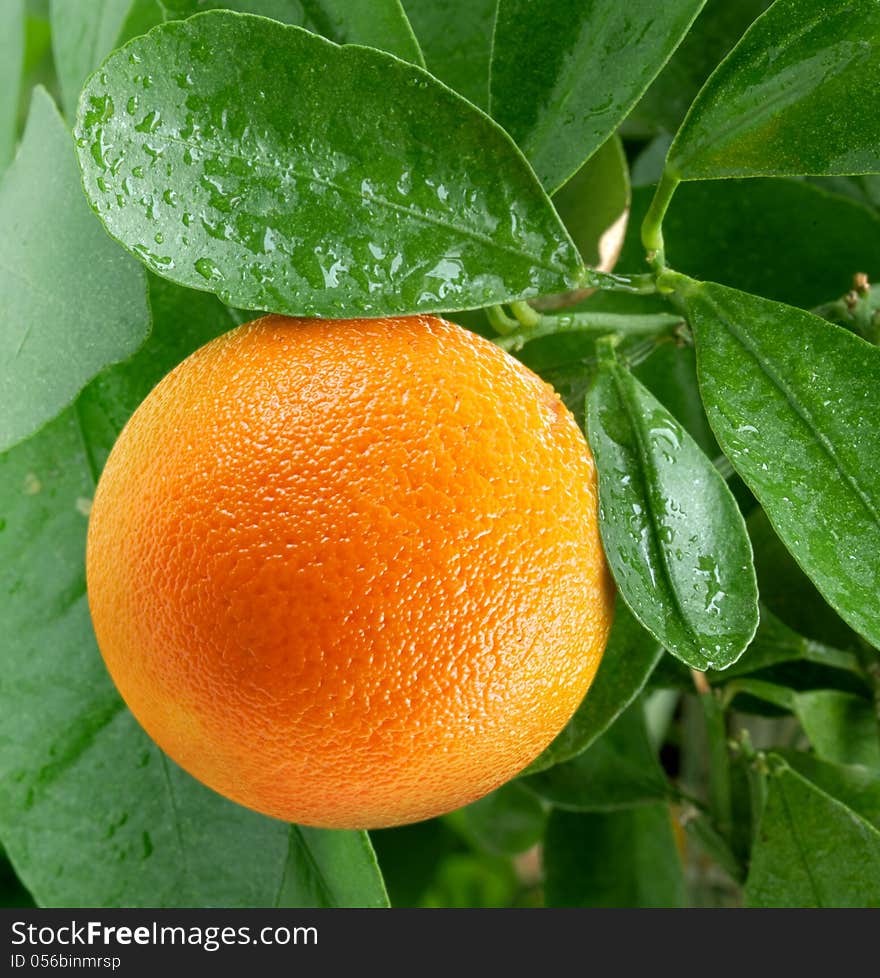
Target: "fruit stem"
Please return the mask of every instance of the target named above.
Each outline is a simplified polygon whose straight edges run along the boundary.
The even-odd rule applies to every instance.
[[[647,253],[647,260],[656,273],[662,272],[666,268],[665,257],[665,248],[662,227],[662,223],[671,200],[680,181],[676,175],[667,169],[663,174],[643,223],[641,231],[642,241]]]
[[[494,342],[505,350],[516,352],[531,340],[567,332],[580,332],[602,336],[610,334],[621,336],[642,336],[646,337],[673,336],[685,325],[681,316],[670,313],[632,315],[619,313],[581,312],[547,316],[536,314],[538,318],[536,325],[509,330]]]

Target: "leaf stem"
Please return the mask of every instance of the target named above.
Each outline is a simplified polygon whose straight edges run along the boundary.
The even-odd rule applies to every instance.
[[[672,336],[685,325],[682,317],[671,313],[632,315],[615,313],[583,312],[548,316],[537,314],[538,322],[533,326],[510,329],[493,341],[503,349],[513,352],[517,351],[531,340],[567,332],[580,332],[600,336],[610,334],[651,337]],[[513,322],[505,317],[506,325]]]
[[[641,232],[643,244],[647,253],[648,262],[657,273],[666,268],[664,240],[662,230],[662,223],[671,200],[680,181],[678,177],[667,168],[663,174],[643,223]]]

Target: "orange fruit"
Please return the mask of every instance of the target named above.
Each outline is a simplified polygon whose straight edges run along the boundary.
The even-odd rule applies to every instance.
[[[166,376],[139,407],[119,437],[100,479],[90,516],[87,556],[88,596],[97,639],[110,673],[134,715],[162,749],[196,778],[236,802],[277,818],[314,826],[354,828],[388,826],[424,819],[470,803],[513,777],[551,741],[580,703],[599,664],[612,614],[612,589],[598,534],[595,472],[584,436],[552,388],[491,342],[433,316],[336,321],[267,316],[208,343]]]

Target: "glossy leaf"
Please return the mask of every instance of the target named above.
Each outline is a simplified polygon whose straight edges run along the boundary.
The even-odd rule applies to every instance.
[[[182,19],[199,12],[216,9],[223,9],[270,18],[283,23],[304,27],[339,44],[357,44],[375,47],[417,64],[424,65],[423,57],[408,20],[399,0],[162,0],[168,19]]]
[[[423,50],[428,69],[438,78],[482,109],[488,108],[489,65],[497,0],[403,0],[404,6]]]
[[[486,851],[501,855],[523,852],[538,843],[543,836],[546,820],[546,813],[544,807],[535,795],[514,780],[448,817],[460,824],[464,833]]]
[[[628,166],[621,138],[614,135],[604,144],[554,196],[553,203],[585,262],[589,265],[607,271],[613,269],[622,248],[628,220],[631,197]]]
[[[64,112],[68,119],[74,119],[79,94],[86,78],[113,48],[122,30],[132,6],[132,0],[92,0],[86,3],[76,0],[51,0],[50,13],[54,58],[62,94]]]
[[[880,832],[843,804],[803,778],[781,760],[777,760],[770,778],[767,799],[752,857],[745,893],[748,905],[755,907],[880,907]]]
[[[456,310],[571,287],[580,275],[581,261],[551,206],[508,137],[479,112],[418,68],[368,48],[336,46],[305,31],[260,18],[216,11],[161,26],[112,56],[87,85],[77,126],[78,148],[86,192],[111,234],[160,274],[182,284],[213,291],[231,305],[302,315],[371,314]],[[436,131],[455,131],[456,139],[437,141]],[[225,68],[229,60],[241,66],[234,77]],[[220,63],[212,52],[226,52]]]
[[[662,648],[654,638],[640,626],[623,603],[618,601],[611,633],[598,672],[583,702],[565,727],[542,753],[526,770],[525,774],[533,774],[568,760],[588,748],[634,700],[641,691],[662,654]]]
[[[626,121],[624,132],[644,134],[659,131],[674,135],[706,79],[735,45],[748,27],[769,6],[770,0],[708,0],[703,10],[682,42]]]
[[[552,192],[560,188],[612,134],[672,54],[706,0],[668,0],[661,4],[648,0],[632,0],[625,4],[612,0],[499,0],[492,55],[490,113],[509,131],[528,158],[545,187]]]
[[[5,0],[0,6],[0,175],[12,158],[16,143],[16,131],[19,102],[19,93],[23,69],[25,42],[24,11],[24,0]]]
[[[521,783],[540,797],[558,807],[578,811],[612,811],[663,800],[669,796],[670,790],[648,735],[641,703],[636,702],[586,750],[564,763],[558,764],[545,771],[523,778]]]
[[[638,620],[664,647],[695,669],[724,668],[737,660],[752,639],[758,622],[757,591],[750,546],[742,516],[722,477],[688,434],[663,406],[620,364],[604,360],[588,397],[588,433],[599,476],[600,528],[607,558],[622,596]]]
[[[832,607],[856,630],[875,644],[880,643],[880,435],[875,406],[880,380],[880,350],[849,332],[799,310],[713,284],[692,283],[684,287],[684,298],[697,346],[700,385],[709,420],[727,457],[762,505],[780,538]]]
[[[271,906],[285,901],[294,905],[382,905],[383,889],[364,838],[338,832],[325,838],[301,832],[232,804],[186,775],[160,752],[124,707],[106,671],[94,640],[87,606],[84,555],[88,511],[97,476],[122,422],[164,373],[197,346],[232,324],[228,314],[216,300],[156,281],[151,290],[156,323],[153,335],[138,356],[98,377],[71,407],[35,437],[0,457],[0,615],[6,634],[0,693],[0,835],[24,881],[40,904],[54,906]],[[310,864],[309,875],[294,874],[295,867]]]
[[[20,151],[0,183],[0,429],[0,450],[22,440],[69,405],[81,388],[105,366],[128,356],[141,345],[151,327],[144,270],[109,240],[83,198],[70,135],[45,89],[37,88],[34,93],[26,132]]]
[[[799,179],[759,179],[687,183],[678,188],[662,224],[667,256],[676,269],[696,279],[714,281],[768,298],[807,309],[840,297],[851,288],[854,272],[866,272],[872,281],[880,281],[880,217],[866,207]],[[640,187],[634,194],[632,222],[638,227],[648,206],[652,190]],[[636,242],[621,258],[622,268],[638,268],[644,251]]]
[[[686,898],[682,868],[677,849],[668,804],[654,804],[610,814],[555,811],[550,816],[544,850],[546,905],[551,907],[672,908],[685,906]]]
[[[778,0],[758,19],[704,85],[670,149],[668,164],[673,175],[686,180],[739,176],[872,173],[880,170],[880,150],[876,137],[880,114],[876,100],[864,95],[880,85],[880,7],[872,0],[847,0],[832,5],[823,0]]]

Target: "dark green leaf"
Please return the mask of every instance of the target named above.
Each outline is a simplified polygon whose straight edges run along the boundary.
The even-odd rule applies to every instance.
[[[757,592],[750,545],[742,516],[722,477],[688,434],[654,397],[617,362],[602,362],[587,401],[589,439],[599,473],[600,527],[607,558],[623,597],[639,621],[667,649],[695,669],[725,668],[740,656],[752,638],[758,623]]]
[[[670,789],[647,732],[642,704],[637,701],[586,750],[567,762],[522,779],[521,783],[541,797],[559,807],[579,811],[612,811],[668,799]]]
[[[83,198],[70,136],[46,91],[38,87],[34,94],[27,129],[20,151],[0,183],[0,435],[0,450],[25,438],[69,404],[83,386],[105,366],[129,355],[142,343],[150,328],[144,271],[108,239]]]
[[[880,150],[876,137],[880,116],[877,100],[866,96],[880,85],[880,9],[874,0],[845,0],[831,5],[824,0],[778,0],[757,20],[701,90],[671,148],[667,163],[672,173],[682,179],[706,179],[739,176],[872,173],[880,169]]]
[[[702,85],[718,64],[736,43],[753,20],[768,7],[770,0],[708,0],[693,26],[660,74],[627,119],[625,131],[629,134],[633,132],[648,133],[662,131],[672,134],[677,130]]]
[[[124,707],[104,667],[92,633],[86,598],[84,557],[87,514],[98,473],[122,422],[162,375],[191,350],[232,324],[228,314],[216,300],[156,281],[152,289],[156,329],[136,358],[99,376],[67,411],[30,440],[0,457],[0,613],[7,639],[0,688],[0,778],[7,789],[0,796],[0,834],[26,884],[41,904],[55,906],[273,906],[277,901],[377,905],[383,901],[381,882],[363,836],[301,834],[229,802],[187,776],[157,749]],[[295,878],[291,871],[307,857],[314,864],[309,876]]]
[[[803,751],[778,751],[789,765],[807,780],[857,813],[880,831],[880,774],[859,765],[846,765],[829,763]]]
[[[676,269],[695,278],[715,281],[782,302],[808,309],[837,298],[851,288],[854,272],[866,272],[872,280],[880,281],[880,219],[876,213],[851,200],[832,194],[804,181],[789,179],[753,179],[683,184],[678,190],[662,223],[667,255]],[[647,208],[651,194],[648,188],[635,190],[632,222],[638,227]],[[621,259],[623,268],[637,268],[644,250],[636,243]]]
[[[73,119],[82,85],[86,78],[115,46],[132,6],[132,0],[90,0],[86,3],[63,0],[50,0],[52,40],[56,68],[61,88],[64,111],[68,119]]]
[[[546,822],[546,813],[539,799],[515,780],[448,817],[458,820],[465,834],[486,851],[497,854],[515,854],[525,851],[541,840]]]
[[[303,30],[260,18],[217,11],[161,26],[112,56],[86,87],[76,132],[86,191],[109,231],[157,272],[182,284],[217,292],[228,304],[293,314],[379,314],[472,308],[521,296],[565,290],[577,283],[582,263],[557,216],[509,138],[487,118],[420,69],[368,48],[335,45]],[[455,132],[455,140],[435,138],[444,131]],[[230,61],[240,66],[236,74],[225,70]]]
[[[622,247],[628,218],[631,198],[628,165],[621,140],[615,135],[606,142],[554,196],[553,203],[585,262],[589,265],[609,271],[613,268]]]
[[[357,44],[375,47],[417,64],[424,65],[421,51],[399,0],[161,0],[170,19],[182,19],[206,10],[225,9],[270,18],[283,23],[304,27],[339,44]]]
[[[570,759],[589,747],[633,701],[642,689],[662,654],[662,648],[653,637],[640,626],[623,603],[618,602],[610,636],[599,669],[587,695],[564,729],[526,770],[529,775],[539,772]]]
[[[416,907],[422,902],[426,892],[436,880],[441,866],[451,855],[465,851],[465,845],[459,834],[449,826],[447,819],[436,818],[421,822],[390,829],[375,830],[370,833],[393,907]]]
[[[760,502],[781,539],[829,603],[855,629],[876,644],[880,643],[880,432],[875,405],[880,382],[880,350],[851,333],[804,312],[714,284],[689,283],[684,298],[697,346],[700,387],[711,425],[727,457]]]
[[[672,54],[706,0],[668,0],[660,5],[652,0],[590,0],[499,0],[491,64],[491,114],[508,130],[525,153],[545,187],[551,192],[559,189],[612,134]]]
[[[780,759],[776,761],[770,780],[766,804],[752,858],[746,889],[746,901],[754,907],[880,907],[880,832],[850,809],[803,778]]]
[[[610,907],[621,908],[644,907],[681,907],[685,905],[684,880],[668,806],[664,804],[653,804],[622,812],[607,814],[554,811],[549,819],[544,855],[546,878],[546,905],[553,907]]]
[[[437,77],[481,108],[486,109],[488,105],[489,68],[492,38],[497,0],[404,0],[404,6],[424,52],[428,68]]]
[[[19,102],[19,90],[22,76],[25,44],[24,13],[24,0],[5,0],[0,7],[0,174],[14,155]]]

